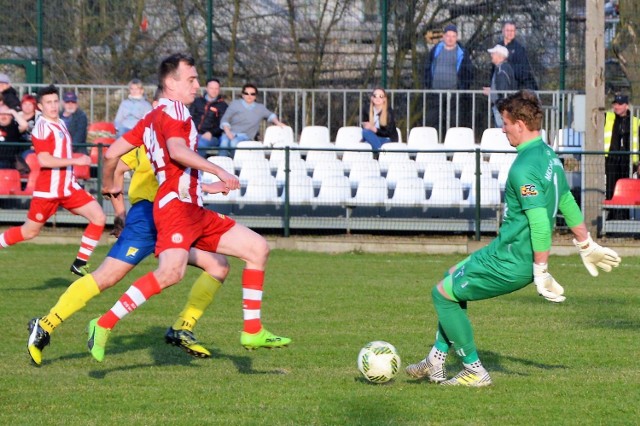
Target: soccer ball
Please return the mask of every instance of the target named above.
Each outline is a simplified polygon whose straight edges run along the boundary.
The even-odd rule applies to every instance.
[[[359,371],[361,372],[368,381],[375,383],[384,383],[389,381],[394,378],[400,369],[401,361],[396,349],[392,344],[384,341],[374,341],[367,344],[360,350],[357,361]]]

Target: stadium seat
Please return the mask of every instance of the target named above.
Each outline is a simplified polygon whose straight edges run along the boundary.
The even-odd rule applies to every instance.
[[[332,176],[324,179],[322,181],[319,192],[317,197],[312,200],[315,205],[342,205],[348,202],[351,198],[351,188],[349,180],[346,176]]]
[[[212,204],[232,204],[236,203],[237,199],[239,196],[240,190],[232,190],[226,195],[221,193],[209,194],[203,194],[203,203]]]
[[[584,132],[579,132],[569,128],[560,129],[554,140],[553,148],[557,153],[570,154],[580,153],[583,149],[584,145]]]
[[[330,145],[333,146],[330,142],[330,136],[328,128],[325,126],[307,126],[302,129],[300,137],[299,144],[301,148],[307,148],[311,147],[318,148],[322,148],[326,147]]]
[[[105,145],[102,149],[102,158],[104,158],[104,155],[108,149],[108,145],[111,145],[115,140],[115,138],[109,137],[96,137],[92,143],[96,144],[96,145],[100,144]],[[99,146],[92,146],[89,154],[94,165],[98,164],[99,158]]]
[[[446,162],[429,164],[425,170],[423,179],[425,183],[425,187],[430,188],[434,186],[436,182],[441,181],[447,181],[451,180],[456,179],[455,172],[455,168],[452,162]]]
[[[336,137],[335,146],[340,148],[349,146],[355,143],[358,143],[362,141],[362,128],[358,126],[343,126],[338,129]]]
[[[312,172],[319,163],[328,161],[337,160],[336,151],[313,150],[308,150],[305,160],[308,172]]]
[[[278,168],[279,165],[285,161],[286,153],[285,149],[279,149],[288,146],[294,148],[298,147],[298,144],[293,143],[288,145],[281,143],[277,143],[273,145],[269,157],[269,161],[271,170],[275,172]],[[289,149],[289,159],[300,159],[301,157],[300,150],[294,149]]]
[[[430,196],[425,203],[426,205],[434,207],[459,207],[464,200],[462,186],[459,179],[453,178],[454,179],[440,180],[436,180],[433,185],[432,191]]]
[[[359,180],[355,196],[351,199],[350,204],[357,206],[370,206],[383,205],[387,199],[387,195],[388,193],[386,179],[379,176],[375,177],[370,175],[370,177],[366,177]]]
[[[263,144],[267,147],[272,147],[276,145],[284,146],[285,145],[290,145],[294,144],[294,137],[292,128],[289,126],[282,127],[273,125],[266,128],[265,133],[263,140]]]
[[[443,146],[447,151],[468,150],[472,150],[476,148],[475,139],[473,129],[465,127],[452,127],[447,130],[444,141]]]
[[[452,162],[454,166],[456,173],[461,173],[462,169],[469,164],[475,165],[476,161],[476,153],[472,152],[453,152]]]
[[[222,168],[229,173],[235,174],[235,168],[233,159],[229,157],[225,156],[211,156],[206,159],[210,162]]]
[[[604,205],[640,205],[640,179],[624,178],[617,180],[614,189],[614,193],[611,199],[602,201]]]
[[[414,150],[419,150],[442,149],[442,145],[439,142],[437,131],[435,128],[426,126],[422,127],[415,127],[410,130],[407,143],[407,148]]]
[[[76,178],[77,179],[81,180],[85,180],[90,179],[91,175],[90,174],[90,167],[91,166],[88,165],[84,166],[73,166],[73,172]],[[78,153],[73,153],[73,158],[76,158],[84,156],[84,154]]]
[[[289,183],[289,203],[295,205],[309,205],[314,198],[314,191],[312,178],[307,176],[297,175],[290,178]],[[284,190],[281,198],[283,203],[285,200],[285,191]]]
[[[408,151],[406,144],[398,143],[387,143],[382,146],[379,155],[378,162],[379,162],[381,171],[386,172],[391,164],[395,162],[404,162],[410,159]]]
[[[400,128],[396,127],[397,135],[398,135],[398,139],[397,143],[403,143],[402,130],[401,132]]]
[[[289,179],[291,179],[295,176],[296,177],[303,176],[307,176],[307,170],[306,163],[303,159],[299,158],[296,159],[292,158],[289,162]],[[285,184],[286,175],[285,168],[285,162],[282,162],[278,167],[276,174],[276,179],[277,185],[281,186]]]
[[[317,163],[313,171],[312,175],[314,186],[319,187],[326,178],[333,177],[345,177],[344,172],[343,165],[341,161],[337,159],[328,160]]]
[[[354,164],[365,161],[373,160],[373,153],[371,150],[371,146],[367,143],[358,143],[357,146],[355,144],[352,149],[358,149],[358,151],[345,151],[342,155],[342,161],[345,172],[349,172]]]
[[[264,177],[271,177],[271,172],[268,160],[264,158],[259,158],[261,159],[247,160],[242,163],[243,165],[239,173],[238,177],[240,181],[241,185],[247,185],[248,181],[255,179],[260,179]]]
[[[398,181],[409,178],[418,178],[418,169],[416,163],[408,158],[402,161],[397,161],[390,164],[386,174],[387,183],[390,189],[394,189]]]
[[[255,141],[245,141],[238,143],[237,148],[241,149],[236,150],[233,156],[234,166],[236,170],[241,170],[243,161],[248,161],[261,159],[265,159],[265,153],[264,146],[261,142]]]
[[[484,155],[490,159],[494,153],[491,151],[516,152],[516,148],[510,145],[509,141],[502,129],[503,128],[489,128],[484,130],[481,138],[480,147]]]
[[[513,153],[501,153],[495,152],[490,155],[488,163],[491,165],[492,172],[500,171],[503,165],[507,164],[509,167],[515,159],[517,154]]]
[[[115,126],[113,122],[95,122],[90,124],[87,128],[87,138],[86,142],[91,143],[96,143],[95,139],[103,137],[115,139],[117,132]]]
[[[349,180],[354,188],[358,187],[361,180],[366,178],[373,177],[379,177],[381,176],[379,163],[373,159],[368,159],[357,162],[352,165],[349,174]]]
[[[403,178],[398,180],[395,185],[395,189],[392,197],[384,203],[389,207],[414,207],[423,206],[426,200],[426,194],[423,180],[417,177],[410,178]]]
[[[269,176],[258,179],[248,181],[244,195],[240,197],[237,197],[237,201],[242,204],[246,203],[269,204],[278,204],[279,202],[276,180],[273,176]]]
[[[20,173],[15,169],[0,169],[0,195],[15,195],[21,193],[21,182]]]
[[[496,206],[501,204],[501,195],[500,186],[498,180],[488,177],[482,177],[480,183],[480,206]],[[476,203],[476,182],[474,181],[470,188],[467,200],[469,206],[473,207]]]
[[[450,163],[447,159],[446,152],[418,152],[415,158],[415,162],[417,166],[419,172],[425,172],[431,165],[441,163]]]
[[[460,179],[463,189],[468,189],[475,184],[476,180],[476,167],[475,163],[468,163],[463,166],[461,173]],[[485,162],[481,162],[480,167],[481,179],[492,177],[492,172],[490,163]]]

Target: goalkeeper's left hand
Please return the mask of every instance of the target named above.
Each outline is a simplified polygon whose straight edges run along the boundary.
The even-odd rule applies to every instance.
[[[560,303],[566,300],[566,296],[563,296],[564,290],[562,286],[556,281],[548,271],[548,266],[546,263],[542,264],[533,263],[533,271],[534,281],[538,293],[547,300],[556,303]]]
[[[598,268],[599,268],[606,272],[610,272],[613,267],[619,266],[621,259],[615,251],[609,248],[601,246],[592,240],[592,239],[589,233],[587,240],[580,242],[573,238],[573,243],[578,249],[585,267],[592,276],[598,276],[599,273]]]

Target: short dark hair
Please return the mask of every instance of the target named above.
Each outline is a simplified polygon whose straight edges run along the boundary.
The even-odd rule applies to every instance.
[[[259,94],[259,91],[256,85],[252,83],[247,83],[242,86],[241,92],[243,92],[248,88],[252,88],[256,91],[256,95]]]
[[[173,75],[176,73],[179,66],[181,62],[185,63],[190,66],[195,66],[195,62],[194,58],[188,55],[181,53],[174,53],[166,58],[160,63],[158,77],[158,86],[163,90],[165,89],[164,82],[169,75]]]
[[[517,28],[517,26],[514,20],[504,20],[502,24],[502,28],[503,28],[507,25],[512,25]]]
[[[51,83],[50,85],[40,88],[37,93],[36,98],[38,103],[42,103],[41,102],[42,97],[46,95],[55,94],[59,96],[59,89]]]
[[[535,92],[528,90],[520,90],[499,101],[497,106],[499,113],[507,112],[510,117],[513,121],[521,120],[526,125],[527,129],[531,131],[540,130],[542,125],[543,113],[540,101]]]
[[[209,84],[211,82],[215,82],[219,84],[217,85],[221,85],[220,81],[218,80],[220,79],[214,78],[210,78],[206,80],[205,86]]]

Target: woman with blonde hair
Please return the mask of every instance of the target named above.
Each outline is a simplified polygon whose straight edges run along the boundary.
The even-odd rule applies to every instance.
[[[371,95],[371,99],[369,109],[364,111],[362,117],[363,138],[365,142],[369,143],[374,151],[379,150],[382,145],[389,142],[398,142],[398,135],[393,110],[389,107],[387,95],[384,89],[379,87],[374,89]]]

